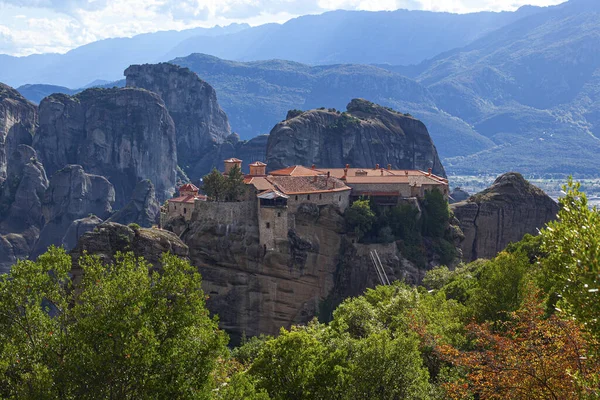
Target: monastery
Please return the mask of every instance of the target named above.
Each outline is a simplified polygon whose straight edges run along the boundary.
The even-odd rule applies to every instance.
[[[317,169],[314,165],[310,168],[302,166],[294,166],[267,173],[267,165],[260,161],[249,165],[250,171],[244,178],[246,189],[239,202],[231,203],[227,210],[231,216],[229,223],[234,223],[235,218],[242,215],[235,210],[247,209],[246,214],[254,214],[259,228],[260,242],[266,251],[275,249],[278,241],[287,241],[288,233],[295,225],[295,215],[299,207],[304,204],[313,204],[318,206],[335,205],[343,212],[350,206],[352,202],[361,198],[369,198],[380,206],[397,206],[402,200],[413,199],[422,199],[426,192],[437,189],[447,197],[449,192],[447,179],[434,175],[431,171],[394,170],[390,164],[385,169],[377,165],[372,169],[362,168],[352,168],[348,165],[344,168]],[[195,185],[187,184],[179,188],[180,196],[170,200],[161,217],[164,221],[176,217],[182,217],[187,221],[203,216],[214,218],[217,214],[222,215],[226,214],[223,203],[210,202]],[[242,160],[232,158],[225,161],[225,176],[235,167],[241,168]]]

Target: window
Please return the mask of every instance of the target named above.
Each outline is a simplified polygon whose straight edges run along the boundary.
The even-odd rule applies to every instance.
[[[298,201],[298,197],[296,194],[295,199],[297,201]]]
[[[266,228],[269,229],[270,229],[270,224],[268,221],[266,224]]]
[[[278,217],[281,217],[281,212],[278,212]]]
[[[342,198],[343,197],[339,196],[339,200],[341,203]]]
[[[319,200],[322,200],[322,194],[319,194]]]
[[[307,197],[307,200],[310,200],[311,198],[311,197],[309,194]]]
[[[187,212],[187,208],[184,208],[184,214],[188,213]]]

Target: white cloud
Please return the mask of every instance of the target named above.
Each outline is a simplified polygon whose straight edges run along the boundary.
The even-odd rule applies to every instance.
[[[174,29],[178,30],[202,26],[225,25],[234,22],[245,22],[255,25],[270,22],[283,22],[298,15],[311,14],[337,9],[362,10],[392,10],[400,8],[456,12],[513,10],[524,4],[543,5],[558,4],[564,0],[0,0],[0,53],[22,55],[48,51],[63,52],[89,42],[111,37],[133,36],[140,33]]]

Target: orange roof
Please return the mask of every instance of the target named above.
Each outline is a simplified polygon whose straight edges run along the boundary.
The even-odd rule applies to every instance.
[[[302,194],[336,192],[352,190],[351,188],[345,185],[344,182],[336,178],[320,175],[315,178],[314,176],[270,176],[267,178],[278,190],[287,195]]]
[[[244,183],[253,185],[258,191],[270,190],[274,190],[275,188],[271,182],[265,177],[261,176],[262,177],[247,177],[244,179]]]
[[[309,176],[322,175],[327,174],[322,171],[315,169],[313,169],[302,166],[296,165],[298,166],[293,166],[278,170],[270,172],[270,175],[277,176]]]
[[[448,184],[447,180],[441,177],[435,175],[431,175],[427,172],[416,170],[389,170],[384,168],[376,169],[350,168],[346,170],[342,168],[335,168],[331,169],[322,169],[321,172],[325,173],[329,172],[334,177],[341,178],[345,176],[346,182],[351,183],[407,183],[407,182],[419,184]]]
[[[169,198],[169,202],[178,203],[183,203],[192,204],[194,203],[196,199],[204,201],[208,200],[207,199],[207,197],[203,195],[191,196],[193,195],[190,195],[186,196],[181,196],[176,198],[170,199]]]
[[[194,185],[190,183],[184,185],[179,188],[179,191],[199,191],[199,188]]]

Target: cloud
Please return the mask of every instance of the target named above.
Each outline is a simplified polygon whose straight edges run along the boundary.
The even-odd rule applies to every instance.
[[[179,30],[188,28],[213,26],[217,24],[224,25],[235,22],[245,22],[255,25],[271,22],[282,22],[299,15],[314,14],[336,9],[361,10],[394,10],[399,8],[457,12],[489,10],[513,10],[524,4],[545,5],[557,4],[565,0],[0,0],[0,26],[4,27],[0,32],[0,53],[23,55],[38,52],[56,51],[61,52],[93,41],[111,37],[120,37],[161,30]]]

